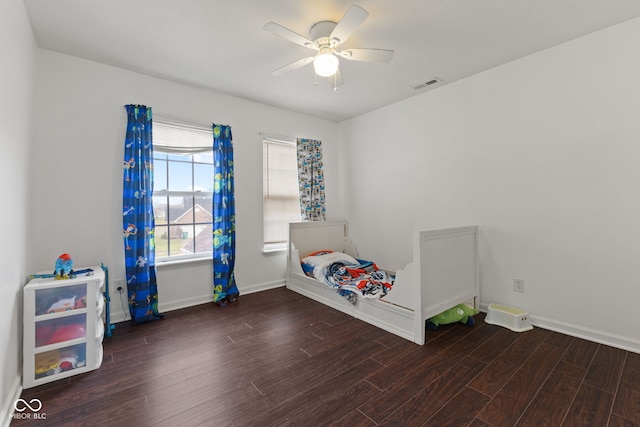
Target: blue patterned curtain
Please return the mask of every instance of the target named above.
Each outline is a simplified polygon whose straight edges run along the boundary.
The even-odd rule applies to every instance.
[[[298,173],[299,183],[299,194],[301,210],[301,216],[303,221],[323,221],[326,219],[325,198],[325,190],[321,141],[299,138],[297,142]]]
[[[125,140],[123,186],[123,224],[126,276],[131,319],[133,323],[148,321],[162,317],[157,308],[158,300],[155,265],[155,255],[154,234],[155,226],[152,200],[153,182],[152,109],[141,105],[126,105],[128,120]]]
[[[213,124],[214,185],[213,204],[213,265],[214,279],[213,302],[223,307],[226,303],[235,301],[239,295],[234,276],[235,254],[235,207],[234,184],[234,170],[232,136],[231,130],[229,126]]]

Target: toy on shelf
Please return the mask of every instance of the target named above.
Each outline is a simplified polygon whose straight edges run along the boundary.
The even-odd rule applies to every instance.
[[[36,356],[35,361],[35,373],[36,377],[41,377],[47,375],[52,375],[57,367],[60,356],[58,350],[52,350],[45,353],[42,353]]]
[[[87,308],[86,299],[86,295],[82,294],[75,294],[66,296],[58,295],[56,299],[49,307],[46,311],[47,314],[73,310],[78,309]]]
[[[69,279],[71,274],[73,273],[73,260],[69,254],[63,252],[57,259],[55,263],[55,270],[54,268],[55,279],[58,280]]]
[[[35,374],[37,378],[48,376],[80,367],[85,366],[83,351],[75,346],[63,349],[53,350],[38,354],[35,359]]]
[[[86,331],[85,327],[86,317],[76,316],[69,318],[59,318],[38,323],[36,327],[36,347],[39,347],[86,337]]]
[[[49,338],[46,344],[52,344],[71,340],[85,337],[86,333],[84,323],[70,323],[72,324],[61,325],[57,327]]]
[[[71,296],[73,297],[65,298],[61,299],[51,305],[47,311],[47,313],[53,313],[65,311],[70,311],[76,307],[76,296]]]
[[[81,296],[75,299],[75,309],[77,309],[86,308],[87,306],[86,300],[86,296]]]
[[[52,278],[59,280],[73,279],[79,276],[93,276],[93,269],[86,269],[74,271],[73,268],[73,260],[69,254],[63,252],[56,260],[53,274],[33,274],[28,278],[33,279]]]
[[[449,324],[459,322],[469,326],[474,326],[475,322],[473,316],[479,312],[471,308],[464,304],[460,304],[439,314],[427,320],[426,325],[427,329],[432,330],[437,330],[439,325]]]
[[[84,366],[84,361],[79,360],[79,357],[75,354],[72,354],[61,357],[57,366],[56,373],[60,372],[65,371],[79,367]]]
[[[81,310],[87,308],[87,290],[85,282],[67,286],[41,289],[36,293],[35,304],[35,314],[40,315],[56,313],[67,312],[74,310]]]

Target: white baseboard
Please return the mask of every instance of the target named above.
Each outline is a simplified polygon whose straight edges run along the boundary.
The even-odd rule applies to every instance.
[[[179,300],[169,301],[163,301],[160,294],[158,308],[161,313],[163,313],[171,311],[211,302],[212,298],[211,294],[196,296]]]
[[[212,301],[212,294],[207,294],[178,300],[168,301],[164,301],[160,295],[159,311],[162,313],[185,308],[197,305],[208,303]],[[253,293],[285,286],[285,280],[280,280],[278,281],[274,281],[239,287],[240,296]],[[125,313],[119,305],[114,304],[112,299],[110,310],[111,323],[114,324],[130,320],[129,313]]]
[[[0,427],[9,427],[12,419],[12,416],[15,410],[14,407],[14,403],[19,399],[23,389],[22,386],[22,380],[20,375],[17,375],[8,394],[7,399],[3,402],[2,409],[0,413]]]
[[[640,341],[610,333],[587,328],[577,325],[564,322],[549,318],[539,316],[529,313],[529,317],[533,326],[598,343],[636,353],[640,353]],[[480,306],[481,311],[486,312],[489,304],[481,303]]]
[[[284,279],[275,281],[246,286],[239,287],[240,295],[244,295],[253,293],[281,287],[285,287],[286,283]]]
[[[640,341],[634,340],[618,335],[581,327],[581,326],[566,323],[551,319],[532,315],[530,318],[534,326],[595,342],[636,353],[640,353]]]
[[[207,303],[211,301],[211,295],[202,295],[178,300],[168,301],[164,301],[160,296],[159,311],[162,313],[189,307],[196,305]],[[122,307],[121,304],[113,303],[118,300],[112,300],[110,308],[110,320],[112,324],[115,324],[130,320],[130,313],[122,311]],[[124,308],[127,308],[126,304]]]

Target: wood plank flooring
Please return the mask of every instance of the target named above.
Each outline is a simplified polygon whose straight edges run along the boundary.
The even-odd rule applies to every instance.
[[[501,327],[485,324],[483,314],[476,316],[476,326],[448,325],[427,333],[427,343],[422,347],[292,292],[281,288],[239,297],[238,303],[222,308],[209,304],[166,313],[164,320],[138,325],[118,324],[112,337],[104,340],[104,363],[99,370],[23,391],[22,399],[41,399],[46,420],[31,421],[32,425],[63,426],[332,426],[604,426],[640,426],[640,355],[537,328],[526,333],[515,333]],[[29,422],[14,419],[11,425],[25,425]]]

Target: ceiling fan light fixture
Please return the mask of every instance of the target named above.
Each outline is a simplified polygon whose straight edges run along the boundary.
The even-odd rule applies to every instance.
[[[323,77],[333,76],[337,71],[339,63],[338,59],[329,48],[322,48],[313,61],[316,74]]]
[[[394,50],[367,48],[356,48],[344,50],[337,50],[339,46],[349,39],[352,35],[368,17],[369,13],[358,5],[351,5],[338,22],[325,20],[314,23],[309,30],[309,37],[303,36],[274,22],[270,22],[264,25],[263,29],[299,45],[317,51],[314,55],[308,56],[276,70],[271,74],[279,76],[302,67],[313,61],[316,80],[318,76],[333,78],[334,82],[334,89],[343,84],[342,76],[339,66],[341,56],[344,60],[364,62],[390,62],[394,54]]]

